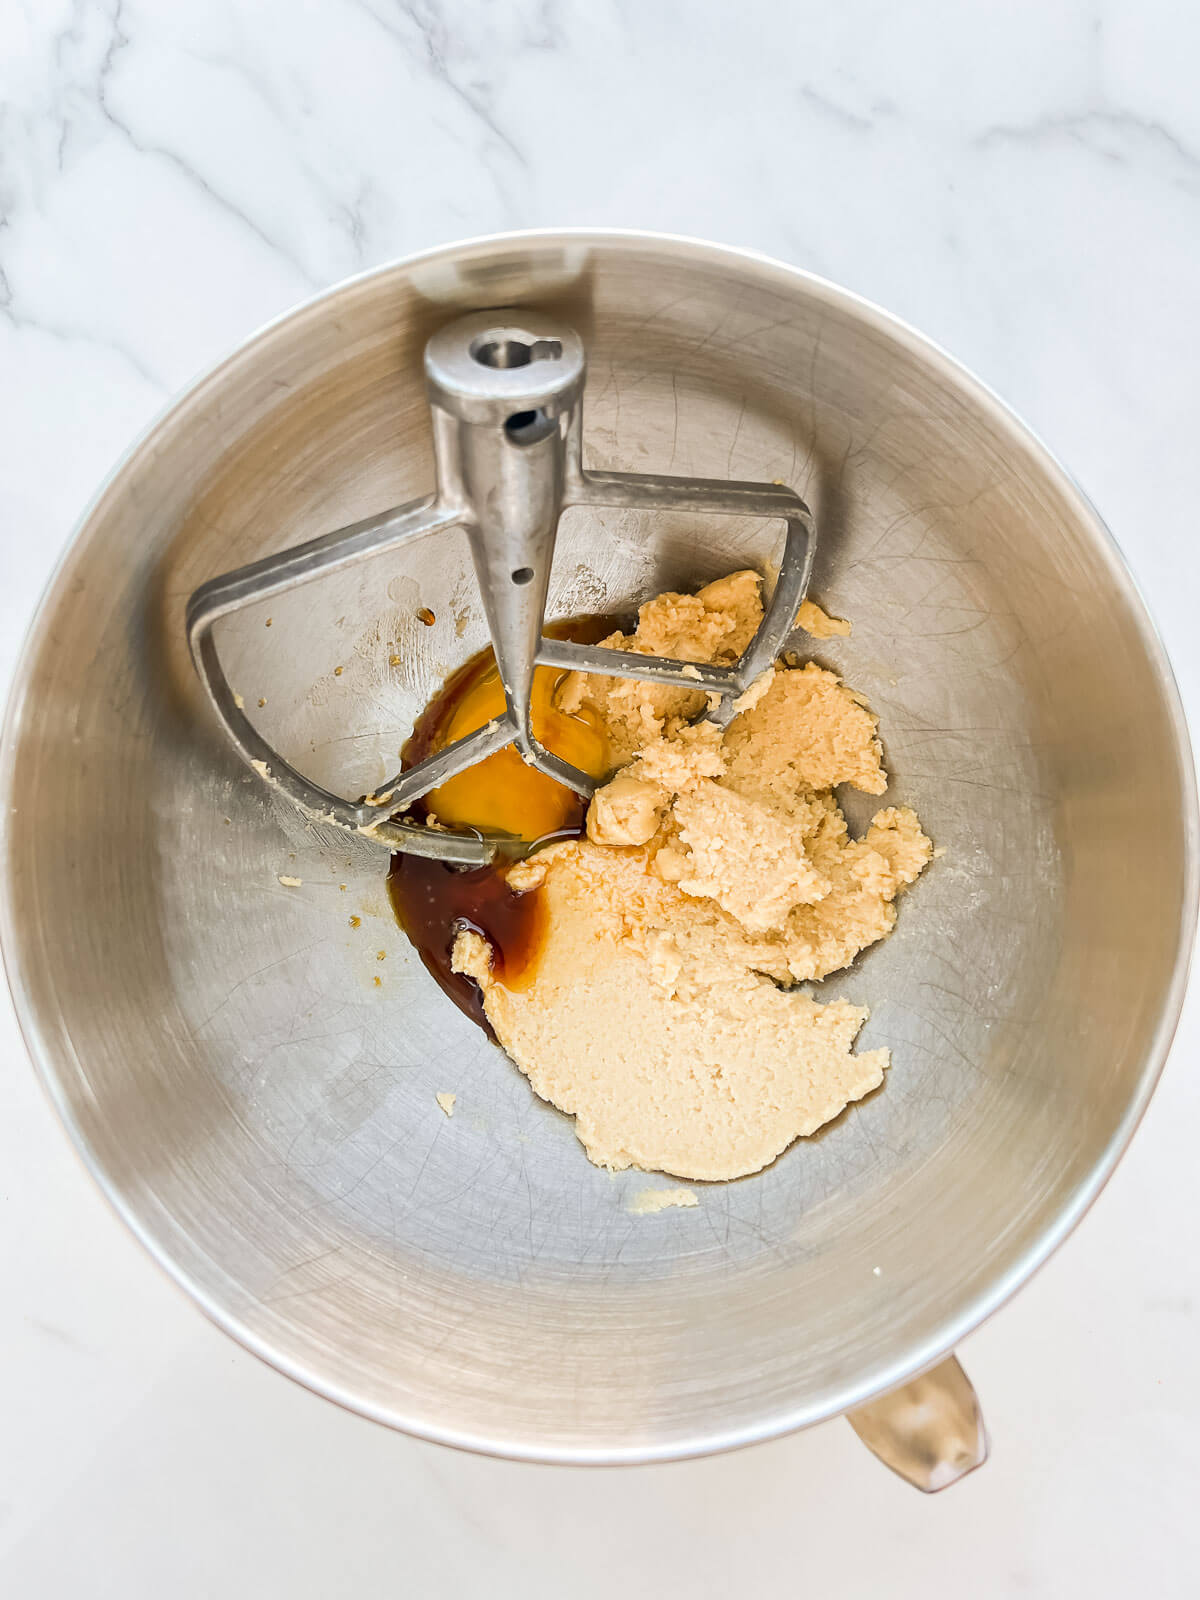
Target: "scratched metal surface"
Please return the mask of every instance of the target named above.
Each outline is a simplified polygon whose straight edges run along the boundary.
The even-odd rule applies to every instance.
[[[90,515],[41,615],[11,723],[6,945],[30,1045],[69,1127],[122,1214],[219,1321],[294,1375],[374,1416],[455,1442],[553,1459],[631,1459],[735,1444],[836,1412],[929,1363],[1021,1280],[1069,1225],[1109,1169],[1151,1089],[1174,1018],[1194,891],[1191,782],[1178,708],[1164,663],[1124,570],[1089,508],[1020,426],[945,357],[851,297],[785,269],[705,247],[613,236],[551,236],[463,247],[353,282],[268,330],[185,398],[125,464]],[[194,585],[218,572],[427,490],[432,467],[418,364],[427,332],[460,309],[523,300],[561,309],[578,323],[592,353],[584,426],[590,465],[789,481],[814,506],[821,539],[814,593],[855,630],[814,652],[864,692],[880,715],[895,799],[915,804],[943,854],[904,903],[897,934],[818,989],[872,1007],[861,1045],[891,1044],[894,1063],[882,1090],[755,1178],[699,1189],[696,1209],[633,1216],[632,1196],[665,1180],[593,1169],[562,1118],[438,992],[389,919],[379,853],[305,826],[233,762],[205,715],[183,646],[183,603]],[[351,795],[382,778],[428,692],[485,638],[464,545],[446,538],[291,596],[224,626],[231,679],[283,752]],[[745,563],[770,573],[774,546],[760,526],[572,514],[560,540],[554,610],[622,610],[665,585],[691,585]],[[433,1096],[457,1094],[452,1121]]]

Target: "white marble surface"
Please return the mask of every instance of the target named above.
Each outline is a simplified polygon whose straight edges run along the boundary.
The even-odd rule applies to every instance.
[[[1071,465],[1112,523],[1159,618],[1193,714],[1200,710],[1195,450],[1200,339],[1200,14],[1172,0],[975,0],[974,4],[869,0],[441,0],[0,0],[0,674],[7,681],[28,615],[81,507],[112,461],[176,388],[265,319],[336,278],[417,247],[503,227],[579,223],[648,226],[755,246],[835,278],[912,320],[998,387]],[[1200,1591],[1200,1164],[1200,1017],[1193,999],[1159,1094],[1120,1173],[1063,1252],[964,1351],[994,1432],[993,1462],[940,1500],[923,1501],[870,1460],[842,1422],[725,1459],[617,1472],[540,1469],[469,1458],[389,1434],[293,1388],[210,1327],[124,1234],[76,1163],[33,1081],[6,1001],[0,1031],[0,1593],[24,1597],[273,1597],[744,1594],[750,1569],[765,1592],[844,1596],[1191,1596]]]

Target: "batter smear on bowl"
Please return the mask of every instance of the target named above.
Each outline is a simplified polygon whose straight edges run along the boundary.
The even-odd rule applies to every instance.
[[[888,1050],[853,1051],[868,1010],[843,998],[819,1002],[795,986],[837,971],[894,927],[897,895],[920,874],[933,852],[913,810],[901,806],[879,810],[862,839],[852,838],[833,791],[841,783],[878,796],[888,787],[873,714],[835,674],[811,663],[770,668],[743,695],[726,729],[703,720],[705,693],[595,675],[550,672],[545,705],[576,745],[613,777],[595,793],[583,823],[566,808],[555,824],[562,836],[520,863],[489,871],[503,875],[507,914],[520,905],[523,941],[496,939],[462,901],[436,928],[413,914],[429,901],[429,883],[468,875],[398,856],[391,880],[396,911],[433,969],[440,928],[444,982],[464,985],[495,1036],[540,1095],[570,1114],[590,1160],[613,1169],[634,1166],[696,1180],[725,1180],[754,1172],[882,1083]],[[694,595],[666,593],[642,605],[634,632],[608,634],[602,645],[702,663],[732,663],[745,648],[763,616],[759,577],[746,570],[711,583]],[[800,620],[812,633],[846,631],[808,601]]]

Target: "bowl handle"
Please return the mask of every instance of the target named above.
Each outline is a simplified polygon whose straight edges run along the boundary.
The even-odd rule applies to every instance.
[[[847,1414],[849,1422],[860,1439],[876,1457],[905,1480],[925,1493],[934,1493],[954,1483],[987,1461],[989,1450],[988,1434],[974,1389],[956,1357],[951,1356],[925,1374]]]

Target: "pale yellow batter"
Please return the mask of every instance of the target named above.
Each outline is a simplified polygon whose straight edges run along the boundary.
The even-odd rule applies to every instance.
[[[556,844],[509,872],[514,888],[540,887],[547,913],[545,939],[531,983],[515,993],[492,977],[490,948],[477,933],[460,932],[454,948],[455,969],[476,977],[496,1035],[540,1095],[574,1116],[589,1159],[611,1168],[635,1166],[703,1181],[752,1173],[880,1084],[890,1057],[884,1048],[856,1055],[852,1046],[868,1012],[842,998],[819,1002],[791,986],[838,970],[894,926],[897,894],[917,877],[933,851],[911,809],[880,810],[862,840],[852,839],[832,790],[843,782],[874,795],[888,787],[873,714],[833,673],[811,664],[775,667],[750,687],[726,731],[694,718],[706,708],[705,694],[611,678],[569,674],[557,691],[559,709],[598,716],[621,772],[592,799],[586,839]],[[762,615],[758,575],[740,571],[690,596],[667,593],[642,606],[634,635],[613,635],[607,645],[698,662],[732,662],[750,640]],[[817,637],[849,630],[807,601],[802,624]]]

